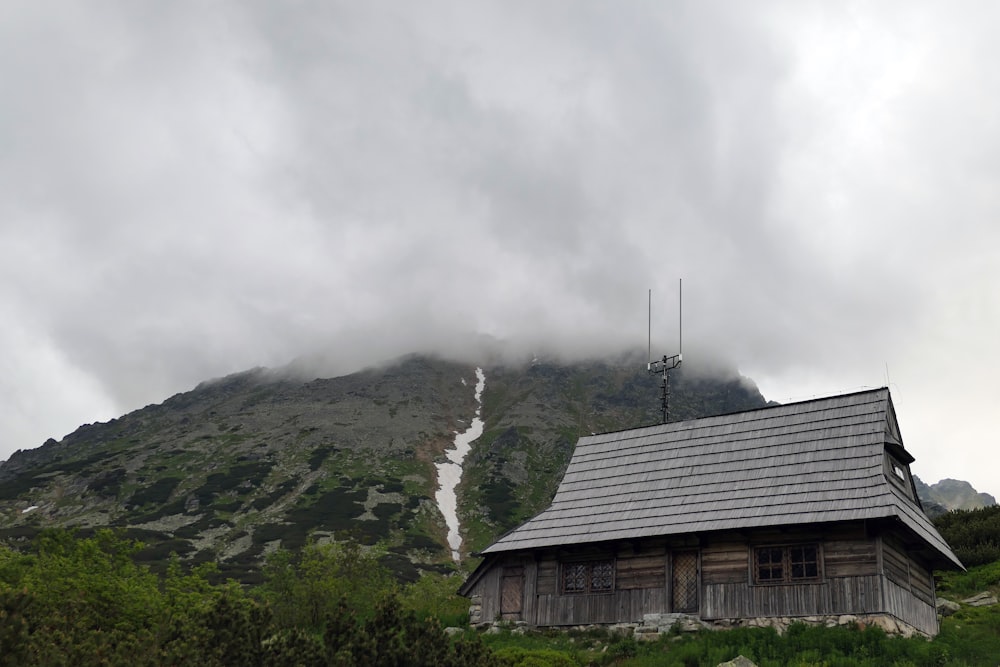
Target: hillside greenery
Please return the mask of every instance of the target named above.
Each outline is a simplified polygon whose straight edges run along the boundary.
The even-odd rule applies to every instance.
[[[169,553],[177,553],[186,564],[217,562],[216,582],[230,577],[248,585],[261,585],[264,560],[277,547],[298,553],[312,536],[321,540],[348,533],[366,547],[381,545],[380,563],[402,579],[413,582],[424,573],[456,571],[446,540],[447,528],[436,501],[437,463],[475,413],[475,366],[413,354],[386,365],[335,378],[313,378],[299,370],[254,370],[203,383],[194,389],[104,423],[85,425],[63,438],[13,455],[0,466],[0,539],[29,540],[46,528],[112,527],[147,545],[135,556],[161,574]],[[465,554],[482,549],[498,535],[547,507],[580,435],[653,423],[659,419],[659,379],[646,374],[644,359],[628,358],[567,364],[549,360],[484,366],[486,386],[481,399],[485,432],[472,447],[458,493]],[[764,406],[760,392],[734,371],[719,377],[703,377],[694,365],[682,367],[671,377],[671,414],[678,419]]]
[[[381,549],[350,541],[321,544],[309,540],[298,552],[278,550],[269,555],[259,586],[213,581],[217,566],[209,561],[188,569],[174,556],[159,575],[134,559],[144,545],[107,529],[84,538],[62,530],[43,531],[26,549],[0,545],[0,667],[19,665],[258,665],[262,666],[379,665],[483,665],[500,667],[669,666],[716,665],[742,654],[762,667],[783,665],[866,666],[966,666],[992,664],[1000,650],[1000,607],[965,607],[944,621],[936,639],[889,637],[877,628],[792,626],[783,637],[770,628],[746,628],[727,631],[673,632],[649,643],[599,630],[482,633],[466,626],[467,600],[455,595],[459,577],[430,573],[412,583],[401,583],[380,563]],[[953,597],[999,587],[1000,560],[942,578],[940,589]],[[444,625],[457,628],[445,634]]]
[[[300,553],[277,552],[270,557],[262,585],[244,588],[233,582],[213,584],[208,576],[215,565],[206,563],[187,571],[174,556],[161,576],[133,560],[142,545],[105,529],[83,539],[61,530],[42,532],[25,552],[0,545],[0,666],[29,665],[256,665],[260,666],[299,665],[504,665],[473,636],[452,641],[442,630],[437,618],[455,618],[459,600],[439,594],[442,587],[452,591],[458,582],[433,575],[418,584],[401,586],[379,562],[378,553],[355,542],[305,546]]]
[[[714,665],[742,654],[761,665],[989,665],[1000,652],[1000,609],[967,607],[943,621],[940,635],[932,641],[887,637],[876,629],[794,627],[783,637],[768,629],[673,634],[650,644],[600,631],[484,634],[467,626],[468,601],[455,595],[462,578],[446,547],[445,528],[434,499],[436,462],[475,408],[470,386],[472,366],[413,356],[387,367],[333,379],[301,380],[257,370],[219,380],[104,424],[83,426],[67,438],[17,455],[0,467],[0,665],[489,665],[527,667],[554,665]],[[579,436],[656,422],[659,418],[657,381],[633,360],[565,365],[544,362],[488,368],[482,410],[486,429],[469,454],[459,492],[465,551],[476,550],[548,505]],[[1000,508],[988,508],[944,514],[935,523],[970,571],[938,574],[939,590],[955,600],[1000,586]],[[671,416],[682,419],[762,407],[764,398],[744,378],[701,378],[685,369],[671,377]]]
[[[967,566],[976,566],[1000,560],[1000,505],[970,510],[956,510],[940,516],[934,519],[935,526],[962,562]]]

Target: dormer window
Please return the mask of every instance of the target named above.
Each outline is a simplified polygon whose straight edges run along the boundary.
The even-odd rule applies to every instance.
[[[888,480],[908,497],[914,499],[908,466],[890,452],[886,450],[885,459],[885,475]]]

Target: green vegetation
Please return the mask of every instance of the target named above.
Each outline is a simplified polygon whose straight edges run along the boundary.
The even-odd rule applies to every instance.
[[[0,665],[303,665],[486,665],[504,667],[714,666],[742,654],[762,667],[785,665],[843,667],[892,665],[901,667],[993,665],[1000,652],[1000,607],[965,607],[945,620],[936,639],[890,637],[876,627],[814,627],[796,623],[782,636],[768,628],[744,628],[725,631],[671,632],[650,643],[601,630],[527,632],[510,628],[491,635],[467,627],[467,601],[455,594],[462,577],[432,572],[404,585],[383,565],[387,550],[353,541],[322,543],[307,541],[299,550],[278,550],[269,554],[257,584],[246,586],[220,580],[219,566],[211,561],[193,565],[170,555],[158,574],[136,560],[144,546],[121,532],[101,530],[85,537],[62,531],[43,531],[22,551],[0,544]],[[941,593],[955,599],[1000,587],[999,561],[940,576]],[[453,636],[443,632],[444,626],[460,628]]]
[[[506,665],[473,636],[452,640],[442,630],[436,616],[455,618],[457,612],[455,596],[443,593],[458,586],[457,580],[434,576],[411,587],[400,587],[378,562],[379,550],[367,550],[355,543],[309,544],[299,553],[279,551],[268,559],[263,585],[245,589],[233,583],[211,583],[214,564],[207,563],[186,571],[174,556],[161,577],[132,560],[141,545],[108,530],[98,531],[93,537],[81,538],[64,531],[43,531],[26,553],[0,545],[0,667],[19,665],[218,665],[299,666],[344,665]]]
[[[956,510],[933,519],[935,526],[952,548],[961,561],[968,567],[992,562],[1000,559],[1000,506],[993,506],[971,510]]]
[[[0,538],[31,538],[46,527],[93,526],[136,527],[151,531],[140,538],[150,545],[139,554],[156,571],[162,573],[164,554],[176,551],[192,562],[220,559],[218,578],[233,577],[247,585],[259,585],[264,555],[277,546],[298,552],[312,533],[320,538],[352,531],[360,543],[387,547],[381,562],[402,578],[415,581],[421,571],[453,569],[446,542],[446,527],[434,500],[437,484],[434,466],[452,440],[454,431],[474,413],[472,366],[414,355],[387,366],[341,377],[309,380],[259,369],[217,380],[103,424],[85,425],[61,440],[13,455],[0,470]],[[650,423],[658,418],[658,379],[647,375],[642,358],[566,365],[555,362],[486,367],[487,383],[482,399],[485,431],[466,460],[458,504],[466,552],[483,548],[498,535],[547,507],[578,436]],[[682,417],[764,405],[761,395],[741,384],[685,378],[686,368],[672,376],[672,415]]]

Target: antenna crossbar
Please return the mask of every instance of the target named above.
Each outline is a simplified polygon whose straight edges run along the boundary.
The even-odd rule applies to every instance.
[[[682,361],[682,282],[679,279],[679,344],[681,352],[671,356],[664,355],[661,360],[652,361],[651,352],[651,288],[649,292],[648,356],[647,371],[650,375],[661,374],[661,423],[667,423],[669,419],[669,372],[679,367]]]

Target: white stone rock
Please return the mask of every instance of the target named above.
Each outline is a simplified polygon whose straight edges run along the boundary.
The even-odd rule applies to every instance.
[[[993,594],[988,591],[986,591],[961,601],[967,605],[976,607],[981,606],[989,606],[998,604],[998,598]]]
[[[956,602],[943,598],[938,598],[936,601],[937,612],[943,616],[950,616],[961,609],[961,605]]]
[[[901,634],[900,628],[896,621],[891,617],[883,615],[877,615],[868,618],[866,621],[867,625],[878,627],[880,628],[888,634]]]
[[[756,663],[755,663],[741,654],[732,660],[719,664],[718,667],[757,667]]]

